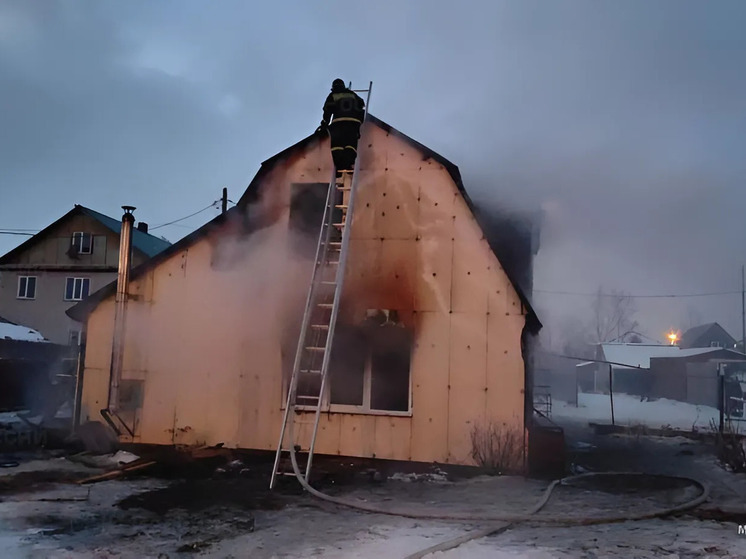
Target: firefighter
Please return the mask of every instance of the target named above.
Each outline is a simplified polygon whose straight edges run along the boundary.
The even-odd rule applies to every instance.
[[[357,145],[360,134],[360,129],[365,113],[365,105],[363,100],[355,93],[346,87],[344,81],[340,79],[335,79],[332,84],[331,92],[326,99],[323,109],[323,117],[317,133],[325,133],[328,129],[331,139],[331,148],[333,160],[338,176],[342,170],[353,170],[357,154]]]

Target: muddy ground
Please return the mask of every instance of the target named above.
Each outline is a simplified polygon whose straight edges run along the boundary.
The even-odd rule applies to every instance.
[[[0,556],[11,558],[150,558],[201,557],[269,559],[275,557],[402,558],[420,549],[482,527],[485,523],[421,520],[358,512],[317,500],[300,491],[295,481],[285,478],[278,491],[268,491],[269,464],[243,457],[239,463],[223,458],[186,465],[164,464],[121,479],[80,486],[77,481],[101,471],[52,453],[19,453],[15,457],[18,467],[0,469]],[[746,536],[738,535],[738,524],[746,524],[746,476],[726,472],[717,464],[710,446],[684,438],[596,436],[582,423],[566,425],[571,462],[576,470],[625,470],[694,476],[712,485],[712,500],[698,510],[671,518],[595,526],[555,527],[533,523],[518,525],[497,536],[480,539],[452,551],[431,556],[440,558],[469,557],[584,558],[710,557],[746,558]],[[548,481],[506,476],[464,477],[435,468],[418,475],[381,469],[376,472],[358,464],[323,476],[317,482],[325,491],[358,503],[375,504],[383,508],[434,513],[521,513],[531,508],[542,495]],[[650,478],[559,487],[538,517],[545,518],[589,517],[627,511],[631,513],[670,506],[696,496],[696,489],[688,484]]]

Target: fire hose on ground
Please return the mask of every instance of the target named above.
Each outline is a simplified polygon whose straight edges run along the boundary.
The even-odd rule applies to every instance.
[[[420,559],[432,553],[449,550],[467,542],[503,532],[520,523],[527,522],[556,525],[572,526],[605,524],[629,521],[644,520],[663,517],[695,508],[707,500],[710,492],[709,485],[692,478],[677,476],[657,476],[686,482],[699,488],[700,493],[697,497],[675,506],[651,511],[632,514],[619,514],[606,516],[564,517],[565,518],[535,516],[548,502],[555,488],[559,485],[566,485],[574,481],[596,477],[627,476],[650,476],[640,472],[595,472],[566,477],[552,482],[544,492],[539,502],[526,513],[520,514],[477,515],[465,513],[430,513],[421,511],[402,509],[394,510],[380,507],[375,505],[356,502],[326,494],[312,487],[305,479],[299,468],[294,444],[290,444],[289,450],[293,472],[304,489],[312,495],[322,500],[338,505],[371,513],[424,520],[445,520],[467,522],[497,523],[489,527],[449,540],[407,556],[405,559]],[[293,441],[293,422],[289,421],[288,440]]]

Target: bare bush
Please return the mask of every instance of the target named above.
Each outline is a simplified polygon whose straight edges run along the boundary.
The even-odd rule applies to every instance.
[[[522,467],[524,455],[524,439],[522,430],[512,425],[492,420],[476,424],[472,427],[470,435],[472,447],[471,456],[478,465],[499,474],[519,471]]]

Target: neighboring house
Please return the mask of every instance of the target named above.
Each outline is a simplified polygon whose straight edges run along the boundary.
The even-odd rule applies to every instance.
[[[490,422],[501,428],[516,430],[519,454],[525,452],[524,434],[531,421],[531,341],[541,326],[529,300],[532,256],[538,248],[535,230],[525,227],[512,238],[524,248],[521,255],[501,257],[510,246],[509,228],[485,226],[465,191],[456,165],[372,116],[360,139],[360,167],[345,280],[328,384],[315,450],[322,454],[462,464],[472,464],[471,431]],[[127,307],[120,413],[135,434],[122,439],[151,444],[216,445],[269,451],[276,448],[282,421],[286,382],[292,367],[331,170],[329,141],[312,135],[264,162],[237,206],[133,270]],[[80,420],[102,421],[100,411],[108,406],[116,284],[110,284],[67,312],[88,326]],[[314,418],[310,411],[299,411],[301,427],[298,440],[307,435]],[[378,316],[386,319],[384,326],[370,326]],[[306,391],[302,377],[298,393]]]
[[[118,261],[120,221],[76,204],[73,209],[49,226],[0,258],[0,313],[10,321],[28,326],[40,332],[49,340],[58,344],[79,344],[81,325],[64,314],[67,309],[116,278]],[[141,222],[133,235],[133,261],[142,263],[168,247],[171,243],[147,233],[147,225]]]
[[[683,333],[678,345],[683,349],[698,348],[708,348],[710,347],[732,349],[737,347],[737,341],[724,329],[717,322],[697,326],[692,328]]]
[[[47,403],[53,403],[59,397],[64,399],[67,392],[63,389],[56,389],[54,383],[59,381],[59,375],[67,374],[65,378],[74,381],[72,374],[75,363],[75,349],[69,346],[50,343],[37,331],[28,327],[16,324],[0,316],[0,412],[24,410],[38,410],[44,408]],[[0,449],[6,442],[0,432]]]
[[[614,392],[620,392],[639,395],[645,395],[649,393],[651,380],[649,372],[651,358],[677,355],[682,350],[677,346],[653,344],[610,342],[597,345],[595,355],[593,360],[576,365],[579,390],[585,392],[609,392],[610,369],[611,369]]]

